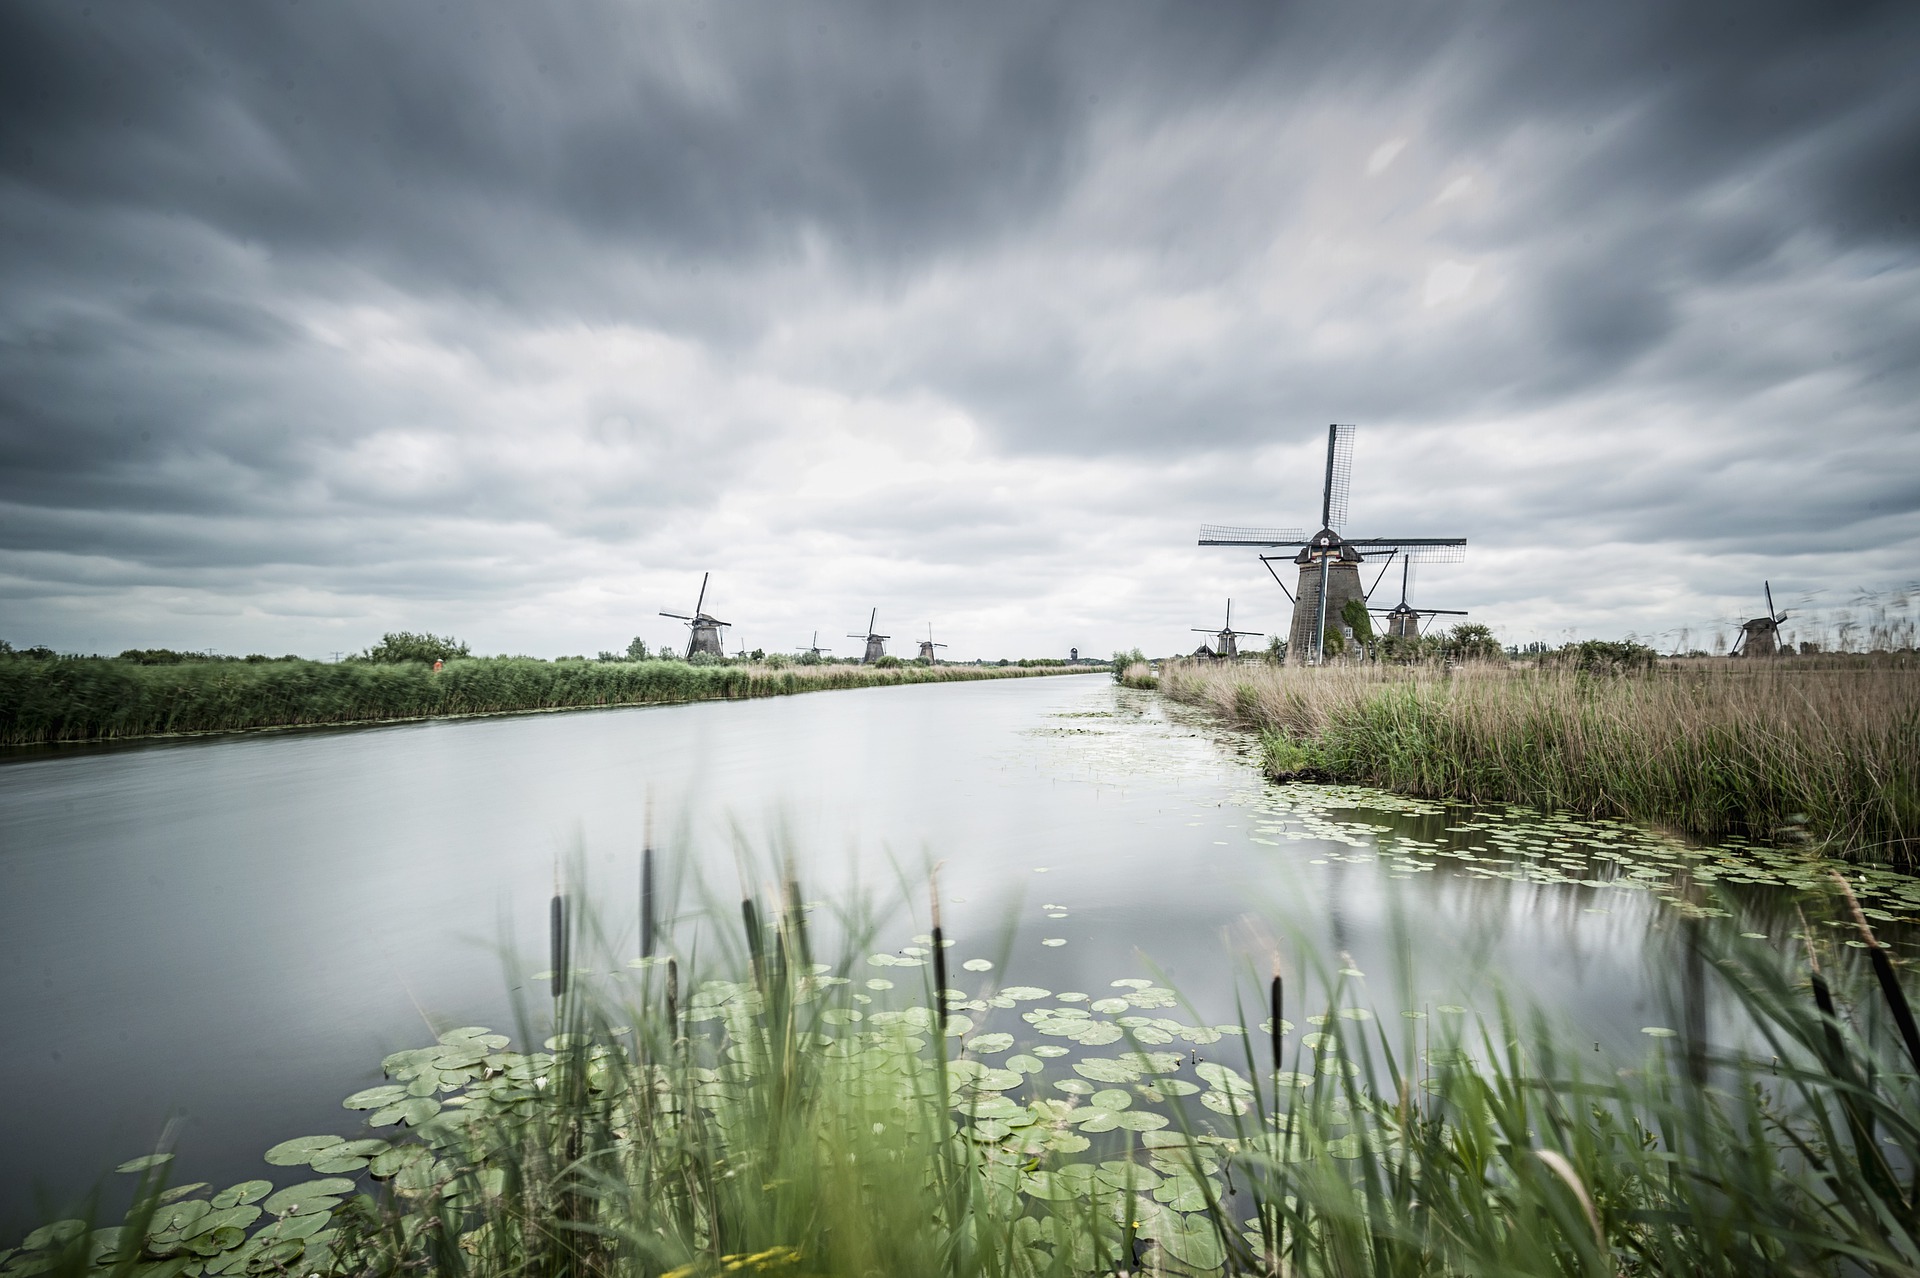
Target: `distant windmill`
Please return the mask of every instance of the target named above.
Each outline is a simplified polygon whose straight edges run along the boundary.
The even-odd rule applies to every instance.
[[[813,632],[811,645],[804,649],[795,650],[818,659],[832,650],[821,648],[817,642],[817,630]]]
[[[685,656],[689,659],[697,653],[705,653],[718,657],[725,657],[720,632],[723,627],[730,627],[731,623],[720,621],[704,612],[704,596],[710,573],[703,573],[703,582],[693,616],[663,612],[659,615],[681,620],[689,625],[690,634]]]
[[[1419,562],[1457,562],[1464,557],[1465,538],[1347,538],[1339,532],[1346,522],[1354,426],[1332,425],[1329,429],[1320,532],[1306,540],[1298,529],[1202,526],[1199,544],[1264,547],[1301,547],[1291,560],[1300,570],[1295,591],[1287,592],[1294,605],[1287,660],[1320,664],[1324,659],[1329,624],[1339,628],[1350,601],[1365,601],[1371,591],[1362,588],[1358,570],[1368,555],[1386,555],[1381,575],[1396,556]],[[1282,557],[1260,556],[1284,591],[1286,587],[1271,564]]]
[[[1770,657],[1780,653],[1779,624],[1788,618],[1787,612],[1777,612],[1771,596],[1770,581],[1763,584],[1768,611],[1765,616],[1748,620],[1743,623],[1740,636],[1736,640],[1729,656]]]
[[[1402,594],[1398,603],[1392,610],[1385,610],[1386,624],[1385,633],[1390,637],[1414,638],[1420,636],[1423,620],[1442,615],[1469,615],[1465,610],[1418,609],[1411,606],[1408,598],[1414,560],[1410,557],[1402,558],[1403,570]]]
[[[1220,631],[1216,632],[1203,628],[1189,628],[1199,633],[1210,634],[1216,636],[1218,647],[1213,651],[1216,657],[1226,659],[1238,657],[1237,637],[1258,637],[1264,632],[1253,632],[1237,631],[1231,627],[1231,611],[1232,601],[1228,598],[1226,609],[1226,623]]]
[[[918,658],[933,663],[938,661],[935,649],[948,647],[943,643],[934,643],[932,639],[932,629],[930,622],[928,628],[928,639],[920,641]]]
[[[864,635],[850,633],[847,637],[866,640],[862,664],[875,662],[885,655],[884,642],[892,636],[878,634],[874,632],[874,625],[877,620],[877,606],[870,616],[868,632]]]

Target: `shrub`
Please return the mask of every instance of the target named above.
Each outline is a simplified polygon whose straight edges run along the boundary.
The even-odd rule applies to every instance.
[[[471,656],[468,645],[451,637],[438,636],[430,633],[391,632],[384,635],[381,641],[364,652],[356,659],[377,664],[395,664],[411,662],[431,663],[436,660],[447,661]]]

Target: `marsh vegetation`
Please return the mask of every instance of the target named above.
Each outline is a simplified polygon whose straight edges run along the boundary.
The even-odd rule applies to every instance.
[[[1782,661],[1468,663],[1459,665],[1283,667],[1265,663],[1165,662],[1158,683],[1169,697],[1204,706],[1262,735],[1269,773],[1314,772],[1425,796],[1476,802],[1504,802],[1654,823],[1701,841],[1736,834],[1815,844],[1838,854],[1910,868],[1920,864],[1920,661],[1909,655]]]
[[[384,641],[380,657],[331,663],[294,659],[174,660],[53,656],[0,655],[0,746],[122,739],[156,735],[711,700],[735,700],[824,690],[1071,673],[1079,669],[1047,664],[988,666],[891,664],[877,666],[768,658],[762,662],[652,658],[641,660],[573,658],[549,661],[525,657],[466,658],[456,654],[439,669],[409,649],[392,652]]]
[[[1211,1026],[1153,976],[1118,976],[1100,990],[1058,992],[998,979],[993,960],[962,957],[937,924],[902,947],[872,951],[858,912],[841,917],[835,961],[817,962],[808,909],[791,883],[768,899],[706,905],[700,951],[622,960],[607,937],[560,926],[553,970],[535,974],[552,1004],[524,1011],[515,1037],[465,1025],[381,1062],[388,1081],[346,1097],[339,1130],[286,1138],[264,1154],[292,1183],[168,1184],[172,1154],[163,1148],[122,1165],[142,1182],[125,1223],[104,1229],[81,1217],[52,1222],[0,1257],[0,1274],[156,1278],[238,1274],[699,1275],[1388,1274],[1912,1274],[1915,1260],[1920,1048],[1902,978],[1841,886],[1808,896],[1859,948],[1811,932],[1777,947],[1701,930],[1694,943],[1743,1011],[1742,1046],[1717,1049],[1650,1025],[1641,1060],[1592,1062],[1570,1028],[1505,1007],[1477,1020],[1464,1007],[1373,1008],[1345,971],[1298,956],[1292,981],[1263,974],[1270,955],[1249,955],[1241,1020]],[[1321,992],[1308,1008],[1286,1002],[1302,988]]]

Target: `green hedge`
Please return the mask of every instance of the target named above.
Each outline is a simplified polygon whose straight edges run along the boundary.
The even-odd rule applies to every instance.
[[[778,670],[743,665],[695,666],[679,661],[607,662],[496,658],[453,661],[437,674],[426,664],[323,663],[307,661],[147,665],[107,658],[0,661],[0,743],[12,745],[118,739],[155,735],[586,707],[753,698],[827,689],[1000,678],[1049,673],[1035,668],[813,666]]]

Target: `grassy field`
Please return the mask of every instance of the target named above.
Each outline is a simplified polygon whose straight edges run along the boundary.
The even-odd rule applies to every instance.
[[[1818,843],[1833,851],[1910,868],[1920,865],[1920,662],[1904,656],[1761,662],[1683,661],[1622,673],[1487,663],[1454,668],[1371,666],[1309,668],[1175,661],[1161,665],[1158,687],[1171,698],[1208,707],[1264,736],[1268,772],[1315,771],[1431,797],[1513,802],[1652,823],[1702,841],[1734,833]]]
[[[751,665],[692,665],[678,661],[544,661],[527,658],[455,659],[438,673],[425,663],[324,663],[295,660],[148,665],[112,658],[15,659],[0,660],[0,745],[96,741],[157,735],[594,707],[740,699],[836,689],[1075,673],[1085,667],[904,665],[886,668],[848,664],[796,665],[780,669]]]
[[[0,1257],[8,1278],[200,1278],[204,1275],[457,1275],[463,1278],[637,1278],[1119,1275],[1646,1275],[1913,1275],[1919,1268],[1920,1052],[1907,995],[1862,919],[1858,951],[1817,930],[1778,949],[1709,931],[1698,939],[1750,1026],[1752,1049],[1737,1057],[1660,1029],[1631,1069],[1587,1064],[1586,1044],[1521,1013],[1429,1021],[1369,1011],[1329,972],[1324,1007],[1291,1009],[1279,977],[1244,992],[1271,1019],[1219,1027],[1189,1023],[1174,990],[1127,979],[1095,1003],[945,969],[938,925],[914,947],[817,964],[795,887],[776,898],[711,908],[701,971],[688,956],[622,961],[557,945],[554,1010],[525,1013],[519,1043],[481,1026],[459,1026],[382,1062],[388,1082],[347,1097],[339,1131],[292,1137],[266,1151],[267,1171],[294,1181],[169,1187],[166,1149],[123,1166],[143,1180],[126,1223],[98,1230],[83,1217],[52,1222]],[[1851,931],[1843,888],[1824,902]],[[1313,1032],[1297,1032],[1288,1014],[1318,1011]]]

